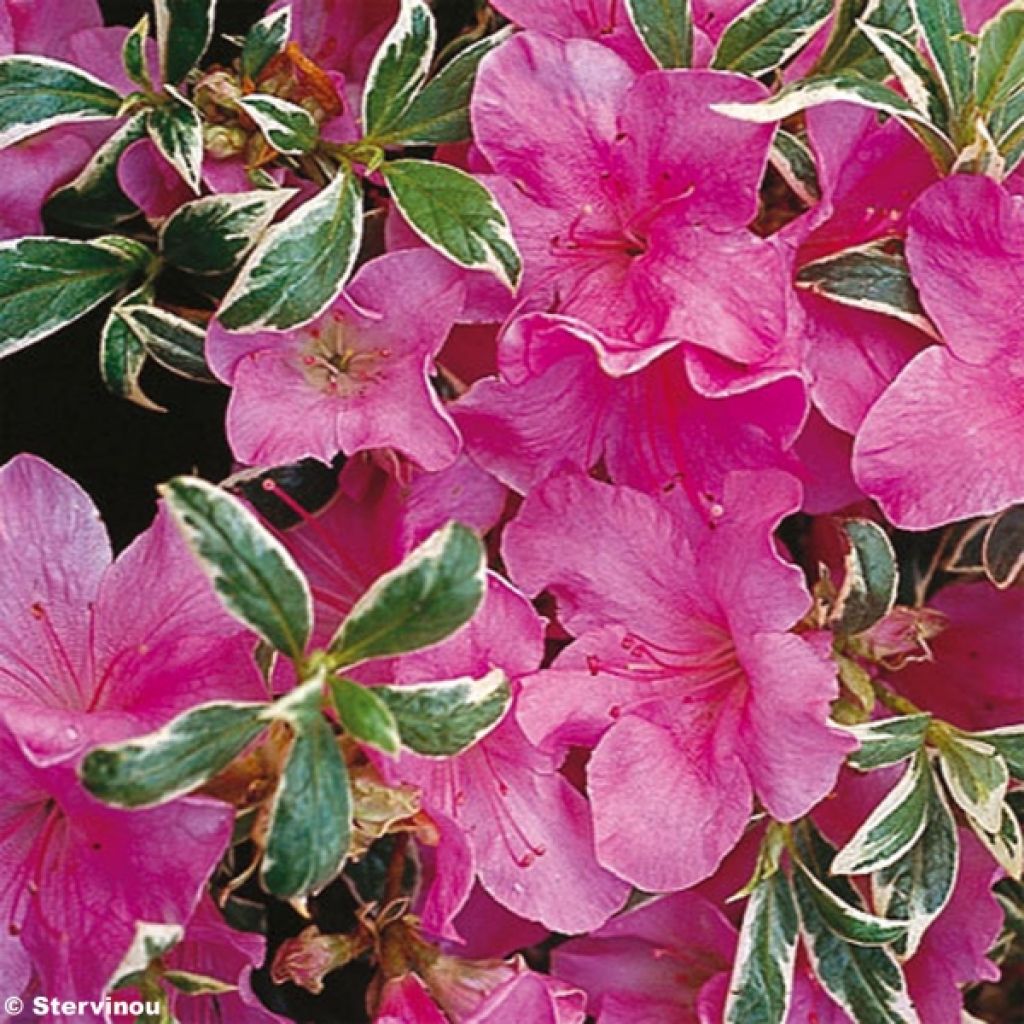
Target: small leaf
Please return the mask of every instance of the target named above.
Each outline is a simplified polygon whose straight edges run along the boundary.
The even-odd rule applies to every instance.
[[[114,88],[79,68],[45,57],[17,54],[0,58],[0,148],[5,148],[55,125],[78,122],[112,119],[117,116],[121,103],[121,97]]]
[[[994,748],[1004,760],[1011,775],[1017,780],[1024,781],[1024,725],[1016,725],[972,734],[972,738]]]
[[[942,773],[953,799],[969,817],[974,819],[986,832],[995,833],[1000,829],[1001,809],[1006,795],[1009,779],[1007,764],[993,746],[976,738],[951,731],[939,740],[940,765]]]
[[[195,107],[171,86],[165,86],[168,101],[152,108],[148,114],[147,125],[150,138],[162,154],[194,192],[200,192],[203,157],[203,140],[201,119]]]
[[[735,71],[756,77],[777,68],[802,49],[824,23],[832,11],[832,0],[757,0],[729,24],[720,38],[711,65],[714,69]]]
[[[503,30],[478,41],[461,52],[441,69],[425,86],[396,120],[390,130],[373,136],[379,144],[431,145],[461,141],[470,137],[469,107],[471,94],[480,62],[485,56],[508,38],[510,30]]]
[[[331,728],[316,707],[301,717],[271,808],[267,845],[261,873],[267,891],[282,899],[303,898],[320,890],[338,875],[347,856],[351,826],[351,800],[347,770]]]
[[[933,71],[909,39],[896,32],[862,22],[857,26],[885,60],[912,104],[934,124],[944,128],[949,127],[949,111],[940,85]]]
[[[796,135],[783,129],[779,129],[773,138],[770,156],[772,165],[802,202],[808,206],[814,205],[820,198],[821,193],[814,156],[806,142]]]
[[[10,355],[69,324],[138,278],[144,271],[151,257],[148,249],[126,238],[121,245],[112,235],[91,241],[76,241],[44,237],[19,239],[0,243],[0,358]]]
[[[93,749],[83,760],[80,773],[85,788],[100,801],[117,806],[135,808],[163,803],[194,790],[217,774],[263,731],[267,724],[266,705],[258,704],[218,702],[198,706],[177,717],[159,730],[136,739]]]
[[[693,37],[693,24],[690,0],[626,0],[626,8],[630,19],[645,48],[659,66],[666,69],[687,68],[692,65]]]
[[[150,400],[141,389],[139,379],[146,360],[146,350],[134,333],[118,315],[119,306],[115,306],[107,317],[101,332],[99,357],[101,377],[104,384],[111,393],[152,411],[165,412],[164,408]],[[152,289],[146,286],[126,297],[121,304],[148,301],[152,295]]]
[[[194,477],[178,477],[163,486],[160,490],[225,606],[236,619],[251,628],[279,651],[295,659],[302,656],[312,631],[312,600],[307,582],[290,554],[238,500],[211,484]]]
[[[176,85],[196,66],[205,53],[212,38],[215,18],[216,0],[154,0],[157,39],[163,81]]]
[[[1008,509],[993,519],[984,536],[982,550],[982,558],[985,574],[997,588],[1006,589],[1014,583],[1024,567],[1024,505],[1017,505]]]
[[[217,382],[205,361],[205,330],[191,322],[164,309],[151,305],[126,301],[115,308],[114,313],[135,336],[152,358],[165,368],[178,375],[190,380],[211,383]]]
[[[838,854],[831,867],[833,874],[861,874],[879,870],[901,858],[918,840],[926,825],[930,791],[934,784],[926,755],[919,750],[897,784],[875,809]]]
[[[110,977],[108,989],[116,989],[130,983],[128,979],[134,979],[145,972],[154,961],[170,953],[182,940],[184,933],[183,925],[136,921],[132,942],[118,967]]]
[[[141,88],[148,89],[152,88],[146,60],[146,43],[149,33],[149,14],[144,14],[137,24],[131,30],[125,39],[122,49],[122,62],[126,73],[131,80]]]
[[[225,982],[210,976],[182,970],[171,969],[163,972],[161,976],[163,980],[177,990],[189,996],[206,995],[219,995],[237,991],[238,985]]]
[[[783,871],[776,871],[753,888],[745,910],[730,980],[724,1018],[726,1024],[782,1024],[787,1018],[791,1001],[798,935],[798,917],[790,880]]]
[[[819,909],[813,889],[806,873],[798,871],[793,879],[808,958],[816,976],[827,993],[856,1021],[866,1024],[919,1024],[919,1019],[910,1000],[903,972],[894,957],[882,947],[853,945],[834,933]]]
[[[318,144],[319,130],[316,120],[302,107],[289,101],[268,94],[252,94],[241,99],[239,105],[251,118],[269,144],[280,153],[288,155],[302,155],[310,152]]]
[[[272,12],[252,26],[245,37],[242,48],[241,59],[241,71],[244,78],[254,82],[271,59],[283,50],[290,36],[292,15],[291,7],[287,6]]]
[[[508,709],[511,699],[511,690],[506,676],[499,668],[478,679],[467,677],[443,682],[374,687],[374,691],[390,709],[397,723],[402,745],[417,754],[427,757],[444,758],[458,755],[482,739],[499,724]]]
[[[923,310],[904,255],[891,240],[885,239],[846,249],[803,266],[796,275],[797,286],[839,303],[894,317],[936,338],[935,330]]]
[[[138,213],[137,207],[124,193],[120,186],[117,175],[117,167],[123,153],[130,145],[146,136],[146,115],[142,112],[132,117],[98,148],[85,166],[73,180],[55,192],[47,201],[44,212],[48,222],[54,219],[66,224],[92,229],[107,230]]]
[[[827,44],[813,71],[815,75],[853,72],[867,79],[880,80],[889,77],[890,69],[860,28],[865,23],[887,30],[910,42],[916,41],[916,29],[912,13],[906,0],[840,0]]]
[[[861,771],[869,771],[906,760],[920,750],[932,718],[928,712],[874,721],[845,728],[861,742],[860,749],[849,755],[847,761],[853,767]]]
[[[1000,825],[997,832],[989,832],[981,827],[973,817],[968,817],[968,823],[975,834],[991,855],[1007,873],[1011,878],[1020,881],[1024,872],[1024,839],[1017,816],[1008,804],[1003,804],[1001,812]]]
[[[296,189],[283,189],[207,196],[182,205],[164,223],[160,231],[160,245],[162,254],[167,261],[182,270],[202,275],[226,273],[234,268],[259,240],[283,206],[296,195]]]
[[[379,577],[355,604],[332,640],[329,650],[339,664],[352,665],[363,661],[417,650],[440,642],[471,619],[482,601],[486,585],[485,553],[481,541],[472,531],[457,523],[450,523],[435,532],[407,556],[399,566]]]
[[[845,574],[830,617],[830,626],[841,635],[855,635],[863,632],[887,615],[895,603],[899,582],[895,551],[885,531],[875,523],[865,519],[847,519],[840,524],[850,547],[843,561]]]
[[[387,704],[376,693],[374,688],[366,687],[346,679],[336,677],[329,679],[334,706],[342,725],[355,739],[373,746],[389,754],[396,754],[400,748],[400,738],[397,723]]]
[[[1024,91],[1015,95],[991,115],[990,123],[992,135],[996,145],[1005,162],[1004,176],[1007,176],[1014,171],[1024,157]]]
[[[895,943],[895,951],[903,958],[913,957],[926,930],[948,903],[956,880],[959,858],[959,842],[954,818],[940,787],[932,786],[927,824],[918,841],[902,858],[871,876],[872,899],[877,912],[887,918],[907,921],[909,925],[906,940]]]
[[[495,275],[513,291],[517,287],[523,265],[506,216],[489,190],[467,173],[451,166],[421,160],[403,159],[384,164],[381,169],[396,205],[409,224],[427,243],[458,264],[469,269],[485,270]]]
[[[426,82],[436,43],[436,28],[433,15],[424,0],[402,0],[397,21],[382,42],[371,63],[363,93],[362,118],[366,138],[373,140],[389,135]]]
[[[362,238],[362,188],[354,175],[348,172],[341,174],[324,190],[267,231],[250,256],[222,303],[218,319],[227,329],[251,332],[265,329],[288,330],[315,319],[336,299],[352,271]]]
[[[911,6],[929,52],[932,57],[949,100],[954,118],[963,113],[970,99],[973,85],[973,56],[971,47],[966,38],[966,29],[958,0],[911,0]]]
[[[980,111],[988,112],[1005,103],[1024,87],[1024,7],[1018,2],[1008,4],[993,18],[983,26],[980,35],[975,72],[975,104]]]

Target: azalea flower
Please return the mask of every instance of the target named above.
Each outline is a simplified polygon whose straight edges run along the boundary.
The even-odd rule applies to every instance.
[[[746,229],[757,213],[758,192],[773,129],[726,118],[710,111],[710,104],[727,100],[752,101],[765,95],[760,85],[740,75],[699,71],[651,72],[638,77],[614,52],[586,40],[563,41],[529,32],[511,38],[482,62],[471,106],[476,142],[499,176],[491,182],[508,214],[524,258],[522,309],[557,316],[595,348],[607,373],[620,374],[641,369],[660,354],[684,342],[742,365],[768,360],[781,341],[785,319],[785,270],[778,250]]]
[[[462,305],[463,291],[457,272],[433,252],[418,250],[387,254],[364,265],[332,307],[316,322],[289,332],[230,333],[215,322],[209,331],[207,353],[212,369],[233,388],[227,416],[227,435],[237,459],[249,465],[275,465],[311,456],[327,463],[340,451],[349,454],[376,448],[392,448],[428,469],[441,469],[453,463],[461,447],[458,433],[429,382],[433,363]]]
[[[870,410],[858,434],[854,450],[854,474],[862,488],[877,500],[893,524],[910,529],[925,529],[949,522],[996,512],[1024,500],[1024,326],[1018,313],[1024,270],[1024,201],[987,178],[956,176],[933,186],[913,205],[908,222],[907,258],[924,307],[939,329],[945,344],[928,347],[913,358]]]
[[[587,774],[599,862],[638,887],[651,891],[679,890],[709,876],[739,838],[748,821],[755,793],[773,818],[792,821],[829,792],[849,743],[828,725],[829,703],[838,693],[828,636],[791,631],[811,606],[801,573],[779,557],[770,535],[783,517],[801,506],[797,480],[779,472],[734,473],[726,480],[721,503],[706,510],[707,520],[676,514],[653,497],[568,474],[556,476],[529,495],[519,516],[506,528],[503,553],[513,579],[531,595],[547,588],[557,600],[560,621],[576,639],[550,669],[524,681],[518,717],[528,737],[548,750],[571,744],[593,748]]]

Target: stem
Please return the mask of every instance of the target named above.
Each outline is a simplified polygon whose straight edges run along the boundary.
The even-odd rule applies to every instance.
[[[876,679],[872,679],[872,687],[877,698],[884,706],[901,715],[914,715],[924,713],[921,709],[905,698],[893,692],[888,686]]]

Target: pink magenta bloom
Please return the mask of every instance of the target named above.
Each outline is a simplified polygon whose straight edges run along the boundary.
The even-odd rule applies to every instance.
[[[910,529],[922,529],[997,511],[1024,500],[1024,322],[1019,314],[1024,276],[1024,202],[987,178],[955,176],[930,188],[913,207],[908,223],[907,257],[925,309],[940,330],[946,345],[926,348],[909,363],[871,409],[856,439],[853,471],[862,488],[877,500],[893,524]]]
[[[473,120],[477,144],[500,177],[492,182],[509,215],[524,258],[521,308],[556,315],[594,346],[606,371],[616,374],[632,372],[683,341],[741,364],[762,363],[775,351],[784,332],[786,283],[783,262],[775,247],[746,230],[757,213],[757,196],[772,133],[771,127],[747,124],[712,113],[710,103],[728,100],[752,101],[764,95],[761,85],[736,74],[699,71],[651,72],[638,77],[613,51],[586,40],[562,41],[528,31],[509,40],[483,61],[473,96]]]
[[[21,993],[33,973],[40,993],[72,1000],[100,1000],[133,939],[136,921],[183,924],[189,919],[209,876],[231,836],[232,808],[208,800],[186,799],[145,811],[117,811],[92,799],[79,784],[71,758],[43,767],[34,765],[4,721],[0,719],[0,752],[5,766],[0,778],[0,863],[5,865],[0,890],[0,980],[8,994]],[[101,1021],[101,1014],[62,1018],[83,1023]]]
[[[372,448],[393,448],[432,471],[452,464],[460,448],[459,435],[429,382],[434,360],[461,309],[464,293],[457,269],[431,252],[422,249],[398,252],[379,257],[362,267],[344,293],[317,322],[290,332],[231,333],[214,323],[208,337],[208,355],[214,371],[233,388],[227,416],[227,434],[236,458],[249,465],[275,465],[311,456],[327,463],[340,451],[350,454]]]
[[[610,377],[601,368],[594,350],[565,324],[550,318],[526,317],[517,331],[508,333],[499,351],[503,378],[482,380],[453,409],[470,455],[512,487],[525,493],[565,463],[585,471],[602,462],[614,481],[653,492],[681,484],[692,496],[720,493],[724,479],[730,470],[789,466],[794,461],[786,455],[802,425],[807,410],[804,383],[791,373],[733,395],[707,398],[692,385],[689,368],[680,348],[664,353],[642,369],[623,377]]]
[[[426,811],[454,824],[455,829],[442,829],[437,880],[422,912],[426,929],[454,938],[449,923],[465,902],[474,874],[493,898],[516,914],[561,932],[581,932],[600,925],[625,902],[629,887],[599,866],[594,856],[592,828],[585,799],[558,772],[562,757],[536,750],[510,713],[497,728],[464,753],[449,759],[430,759],[404,753],[396,765],[382,767],[395,780],[420,786]],[[483,675],[495,667],[503,669],[513,681],[538,669],[543,653],[543,623],[528,602],[507,584],[492,575],[483,606],[471,622],[449,640],[429,650],[398,659],[394,671],[396,682],[407,683]]]
[[[721,505],[709,509],[711,526],[693,514],[686,521],[651,496],[571,475],[557,476],[533,492],[505,533],[504,554],[512,576],[530,595],[546,588],[557,598],[560,622],[577,638],[550,669],[526,680],[518,714],[527,736],[546,747],[574,744],[595,748],[587,770],[599,862],[634,884],[650,891],[681,889],[709,876],[739,838],[749,818],[755,792],[774,818],[788,821],[804,813],[830,790],[849,743],[828,725],[829,704],[838,692],[828,636],[789,632],[810,608],[810,598],[799,570],[780,559],[770,535],[783,517],[801,506],[798,481],[782,472],[735,473],[726,480]]]

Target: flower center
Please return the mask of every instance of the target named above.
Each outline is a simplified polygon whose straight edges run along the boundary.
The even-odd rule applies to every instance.
[[[392,354],[390,348],[368,344],[364,330],[356,331],[336,314],[326,325],[308,330],[300,358],[302,371],[307,381],[316,389],[326,394],[348,398],[365,396],[371,386],[378,386],[386,381],[386,365]]]

